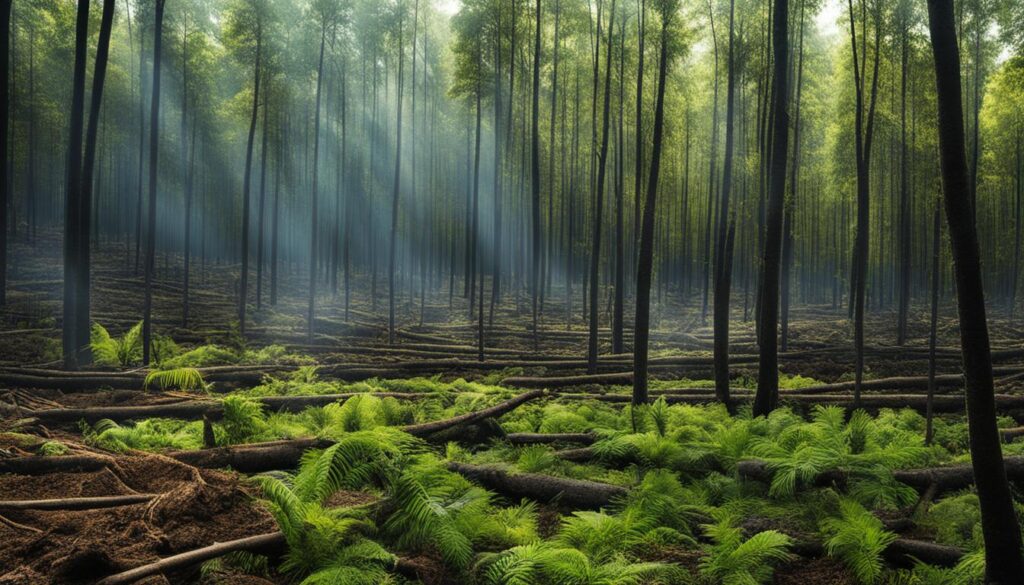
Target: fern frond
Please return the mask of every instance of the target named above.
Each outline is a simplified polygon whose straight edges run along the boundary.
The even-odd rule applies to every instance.
[[[148,389],[150,385],[155,384],[162,390],[170,388],[176,388],[183,391],[201,390],[206,388],[206,384],[202,375],[197,369],[189,367],[184,367],[166,370],[155,370],[148,373],[144,382],[144,388]]]

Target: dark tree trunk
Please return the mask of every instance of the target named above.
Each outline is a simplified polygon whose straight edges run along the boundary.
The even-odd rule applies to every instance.
[[[961,90],[960,59],[956,36],[952,0],[928,0],[929,21],[936,76],[941,171],[946,214],[952,246],[963,359],[972,463],[981,509],[986,562],[986,583],[1007,585],[1024,581],[1021,554],[1021,533],[1002,458],[1001,443],[997,428],[990,346],[981,270],[980,251],[972,202],[972,191],[967,166]]]
[[[156,0],[154,35],[153,79],[150,118],[149,196],[147,213],[146,254],[144,273],[145,285],[143,319],[143,365],[149,365],[152,347],[152,282],[155,260],[155,244],[158,167],[159,153],[159,119],[162,41],[162,27],[164,14],[165,0]]]
[[[607,58],[604,87],[602,129],[602,136],[598,164],[598,169],[593,214],[593,238],[590,254],[589,315],[588,358],[588,373],[596,373],[598,352],[598,292],[600,287],[599,276],[602,220],[604,201],[604,187],[609,138],[609,122],[611,87],[613,24],[609,18]],[[615,15],[615,0],[612,1],[610,14]]]
[[[907,85],[909,62],[909,28],[908,15],[904,14],[900,25],[901,51],[901,77],[900,94],[901,98],[900,121],[901,143],[900,166],[899,219],[899,265],[900,277],[897,334],[897,345],[903,345],[907,336],[907,325],[911,292],[910,288],[911,268],[911,206],[909,192],[907,132],[906,116],[907,106]]]
[[[735,219],[730,213],[730,198],[732,186],[734,135],[735,85],[734,41],[734,18],[735,0],[730,0],[729,44],[728,48],[727,83],[726,134],[719,232],[717,243],[713,317],[714,325],[714,367],[716,396],[731,412],[732,408],[729,393],[729,370],[728,365],[729,343],[729,317],[731,286],[732,254],[727,245],[730,226]]]
[[[392,200],[389,257],[389,299],[388,340],[389,344],[394,344],[395,328],[395,262],[400,196],[402,129],[403,67],[404,63],[403,54],[404,48],[402,36],[402,23],[400,18],[398,25],[399,44],[398,49],[397,104],[396,143],[395,165]]]
[[[659,68],[654,121],[652,154],[641,228],[640,246],[638,258],[635,325],[634,336],[634,368],[632,404],[642,404],[648,401],[648,381],[647,377],[650,310],[650,292],[653,264],[654,222],[656,214],[656,199],[661,161],[664,121],[664,98],[668,64],[669,27],[674,14],[663,11],[660,44]]]
[[[0,167],[0,234],[0,308],[6,304],[7,270],[7,211],[11,195],[8,184],[9,179],[7,165],[8,155],[8,129],[9,91],[9,46],[11,34],[10,27],[12,0],[4,0],[0,5],[0,61],[0,118]]]
[[[262,309],[262,292],[264,259],[266,184],[268,137],[269,100],[270,92],[265,90],[262,131],[261,148],[259,199],[257,214],[258,219],[257,236],[256,267],[256,310]]]
[[[538,303],[540,287],[541,227],[540,179],[539,110],[541,34],[541,0],[536,0],[536,22],[534,46],[532,101],[531,152],[531,181],[532,207],[531,229],[532,233],[531,242],[532,261],[531,276],[532,318],[534,351],[538,349],[539,343],[538,320]]]
[[[929,340],[928,397],[926,407],[926,432],[925,441],[926,445],[930,445],[933,438],[933,426],[934,398],[936,387],[936,354],[940,269],[941,221],[941,211],[940,204],[936,201],[933,225],[930,304],[931,302]]]
[[[77,304],[78,297],[77,292],[80,255],[77,247],[79,243],[78,234],[81,224],[81,186],[84,104],[89,8],[89,0],[79,0],[76,19],[75,56],[72,86],[72,99],[69,128],[65,206],[65,219],[63,252],[64,264],[63,319],[63,360],[65,369],[77,369],[78,365]],[[3,228],[6,235],[6,224]]]
[[[762,290],[759,309],[760,339],[759,380],[753,408],[753,416],[765,416],[776,408],[778,400],[778,338],[779,273],[781,256],[781,243],[786,177],[789,115],[788,110],[788,0],[775,0],[773,15],[773,34],[774,68],[772,114],[773,121],[770,176],[762,267]]]
[[[307,340],[312,343],[314,331],[314,313],[315,309],[318,245],[317,235],[318,229],[318,210],[320,123],[323,77],[323,67],[327,25],[326,19],[321,25],[321,35],[317,71],[317,80],[315,101],[313,149],[311,204],[310,251],[309,283],[307,317]]]
[[[257,23],[256,40],[256,57],[254,67],[254,82],[253,99],[247,140],[246,155],[243,182],[242,204],[241,245],[241,271],[238,304],[238,313],[240,334],[245,336],[248,282],[248,274],[250,207],[251,173],[254,142],[258,114],[261,74],[262,42],[262,32],[260,23]]]
[[[77,361],[79,366],[91,363],[92,353],[89,345],[90,333],[90,307],[91,303],[90,284],[90,243],[92,228],[90,221],[93,206],[92,202],[93,178],[96,156],[100,112],[109,52],[111,33],[115,7],[115,0],[104,0],[99,33],[89,115],[85,139],[83,167],[81,177],[81,193],[79,219],[80,223],[77,231],[78,245],[78,254],[76,276],[75,334],[78,351]]]

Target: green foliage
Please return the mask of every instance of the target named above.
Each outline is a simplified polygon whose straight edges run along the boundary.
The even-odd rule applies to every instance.
[[[98,323],[93,324],[90,333],[90,346],[94,360],[97,364],[109,366],[126,367],[136,364],[141,361],[143,352],[142,343],[142,321],[132,327],[120,338],[113,338],[104,327]]]
[[[65,444],[59,441],[51,440],[43,443],[38,450],[38,454],[44,456],[60,456],[68,453],[69,449]]]
[[[96,446],[113,451],[122,452],[133,449],[147,450],[176,449],[197,449],[203,446],[201,421],[188,422],[170,419],[148,419],[124,426],[104,418],[91,427],[83,423],[83,436],[87,442]]]
[[[222,399],[221,403],[223,410],[221,425],[227,441],[232,444],[246,442],[266,429],[266,422],[264,418],[262,404],[256,400],[241,395],[233,394]]]
[[[840,516],[827,519],[823,522],[822,529],[827,537],[826,546],[829,555],[841,558],[861,584],[869,585],[877,582],[883,571],[882,553],[896,539],[896,535],[885,530],[881,521],[855,501],[843,499],[840,503]]]
[[[172,388],[186,391],[199,390],[205,390],[207,387],[202,375],[197,369],[188,367],[182,367],[168,370],[154,370],[148,373],[144,382],[144,387],[147,389],[154,384],[162,390]]]
[[[707,549],[708,555],[701,560],[700,567],[701,574],[723,585],[755,585],[768,582],[772,577],[774,566],[790,559],[788,548],[792,542],[790,537],[774,530],[763,531],[753,535],[748,539],[743,539],[742,530],[732,525],[732,518],[726,515],[715,524],[706,525],[705,530],[714,543]]]

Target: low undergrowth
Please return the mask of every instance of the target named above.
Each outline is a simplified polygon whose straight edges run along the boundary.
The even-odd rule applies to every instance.
[[[402,432],[400,426],[451,417],[492,405],[512,395],[507,389],[461,380],[445,382],[439,379],[373,380],[352,384],[320,380],[312,367],[222,398],[223,418],[212,425],[218,446],[317,435],[337,442],[326,450],[307,453],[295,474],[272,473],[254,478],[288,541],[289,552],[277,570],[302,583],[404,583],[410,572],[396,570],[397,559],[417,559],[465,584],[755,584],[772,582],[775,567],[792,562],[811,543],[844,566],[850,582],[887,585],[980,583],[984,568],[978,499],[970,490],[949,494],[914,513],[919,493],[894,479],[893,470],[962,462],[968,457],[966,424],[956,417],[936,419],[934,444],[924,445],[925,419],[913,410],[847,413],[839,407],[817,407],[806,416],[781,408],[767,417],[753,418],[747,409],[732,417],[721,405],[668,405],[663,399],[640,408],[555,399],[527,403],[498,420],[504,433],[592,433],[595,439],[582,456],[568,460],[561,452],[579,444],[514,446],[499,438],[484,444],[430,444]],[[536,473],[610,483],[628,488],[628,495],[597,511],[564,510],[503,497],[473,484],[446,467],[446,461],[499,465],[514,473]],[[120,425],[105,420],[84,430],[91,443],[111,449],[194,449],[203,447],[203,423],[155,419]],[[885,563],[883,552],[899,535],[883,520],[912,516],[912,537],[961,548],[967,553],[960,564],[947,570],[924,564],[896,570]],[[296,413],[266,412],[259,397],[360,392],[345,401]],[[207,567],[211,571],[266,571],[268,562],[248,555],[233,555]],[[768,482],[741,477],[741,461],[762,460],[772,475]],[[417,393],[416,401],[376,396],[376,392]],[[819,475],[843,471],[844,482],[822,484]],[[1007,453],[1022,453],[1024,442],[1007,445]]]

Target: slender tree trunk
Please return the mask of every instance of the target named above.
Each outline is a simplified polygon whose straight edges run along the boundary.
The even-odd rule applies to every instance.
[[[736,220],[730,213],[730,198],[732,185],[734,137],[735,96],[734,25],[735,0],[730,0],[729,44],[728,48],[727,79],[726,135],[722,185],[719,236],[717,244],[714,298],[714,361],[716,398],[723,403],[731,411],[733,407],[730,399],[728,358],[729,348],[729,313],[730,305],[732,253],[727,248],[729,226]]]
[[[400,197],[401,175],[402,126],[403,68],[404,61],[403,54],[404,48],[402,34],[402,23],[400,18],[398,25],[399,46],[398,50],[397,106],[395,172],[394,177],[391,216],[391,230],[389,252],[389,321],[388,338],[389,344],[394,344],[395,328],[395,260]]]
[[[149,196],[146,241],[146,256],[144,272],[145,287],[143,325],[143,365],[149,365],[152,351],[152,281],[155,264],[157,186],[159,151],[159,118],[163,20],[164,14],[165,0],[156,0],[154,35],[153,77],[150,122]]]
[[[607,57],[604,88],[602,124],[602,136],[598,164],[598,171],[595,195],[593,239],[590,254],[589,317],[588,357],[588,372],[592,374],[597,372],[598,344],[598,303],[600,256],[602,221],[604,201],[604,188],[609,138],[609,122],[611,87],[611,72],[612,40],[614,28],[609,19]],[[615,0],[612,0],[610,15],[615,15]]]
[[[906,113],[907,109],[907,86],[909,63],[908,39],[909,31],[908,15],[903,15],[901,23],[901,79],[900,92],[901,98],[900,121],[901,143],[900,165],[899,224],[899,247],[900,277],[897,334],[897,345],[903,345],[906,340],[911,291],[910,287],[911,271],[911,205],[909,191],[907,135]]]
[[[623,353],[624,323],[624,226],[624,143],[624,95],[625,27],[625,19],[623,19],[620,29],[619,90],[619,109],[617,118],[618,124],[616,135],[615,156],[615,177],[614,181],[615,197],[615,237],[614,260],[614,303],[612,321],[612,354],[619,354]]]
[[[786,176],[789,115],[788,110],[788,0],[774,0],[773,23],[774,75],[773,83],[772,120],[773,119],[770,177],[762,268],[762,292],[760,296],[759,318],[760,322],[760,345],[759,376],[753,411],[754,416],[765,416],[776,408],[778,400],[778,318],[780,257]]]
[[[790,167],[790,198],[785,204],[782,255],[781,294],[781,351],[787,351],[789,335],[789,318],[792,281],[791,274],[794,256],[795,209],[800,178],[801,106],[803,79],[804,10],[805,0],[801,0],[800,7],[798,61],[797,70],[792,163]]]
[[[258,211],[256,275],[256,304],[257,310],[262,309],[262,291],[264,262],[266,183],[268,139],[268,122],[270,106],[269,101],[270,91],[264,91],[264,106],[262,127],[259,198]]]
[[[243,206],[241,232],[242,236],[241,249],[241,269],[238,304],[238,313],[240,334],[244,337],[246,329],[246,311],[247,307],[250,213],[250,198],[252,159],[259,103],[262,61],[262,31],[261,24],[257,22],[256,41],[256,57],[254,67],[254,83],[253,98],[247,142],[243,184]]]
[[[930,316],[929,349],[928,394],[926,409],[926,435],[925,439],[926,445],[930,445],[933,438],[933,404],[935,391],[937,330],[939,296],[941,228],[941,206],[937,201],[933,219],[933,225],[930,302],[931,306]]]
[[[76,19],[75,54],[72,88],[72,100],[68,144],[66,195],[65,200],[64,259],[63,330],[63,360],[65,369],[78,369],[77,303],[78,298],[77,291],[80,256],[77,247],[79,243],[78,232],[81,225],[81,186],[84,104],[89,4],[89,0],[79,0]],[[3,228],[6,234],[6,223]]]
[[[115,9],[115,0],[104,0],[101,19],[93,81],[89,116],[85,140],[81,190],[77,249],[76,290],[75,324],[76,344],[78,351],[77,361],[79,366],[91,363],[92,353],[89,345],[90,333],[90,308],[91,302],[90,279],[90,243],[92,228],[90,221],[92,208],[93,178],[97,147],[99,120],[108,59],[112,26]]]
[[[1007,585],[1024,581],[1021,553],[1021,532],[1003,462],[1000,436],[997,429],[991,356],[981,269],[980,250],[972,205],[972,191],[967,167],[961,91],[960,60],[956,37],[952,0],[928,0],[929,21],[936,76],[941,171],[947,221],[952,246],[963,359],[972,464],[981,510],[986,562],[985,583]]]
[[[317,79],[315,101],[312,174],[311,207],[310,246],[310,257],[307,323],[307,338],[309,343],[313,342],[316,292],[318,245],[318,210],[320,123],[323,80],[323,69],[327,24],[325,15],[324,20],[321,24],[321,36],[317,69]]]
[[[634,370],[632,404],[645,404],[648,399],[648,349],[650,318],[650,291],[653,268],[653,250],[657,192],[661,160],[664,120],[664,100],[668,63],[669,28],[674,14],[667,12],[662,12],[658,82],[655,110],[652,153],[642,221],[637,275],[636,308],[634,336]]]
[[[541,29],[541,0],[536,0],[536,22],[533,63],[531,149],[532,235],[532,266],[531,286],[532,308],[533,343],[535,351],[539,349],[538,313],[538,305],[540,288],[541,226],[540,180],[539,107],[540,79]]]
[[[0,170],[0,227],[0,308],[6,304],[7,275],[7,226],[8,222],[7,211],[11,196],[8,183],[9,176],[7,166],[8,154],[9,88],[9,46],[11,34],[11,16],[12,0],[3,0],[0,4],[0,68],[0,134]]]

